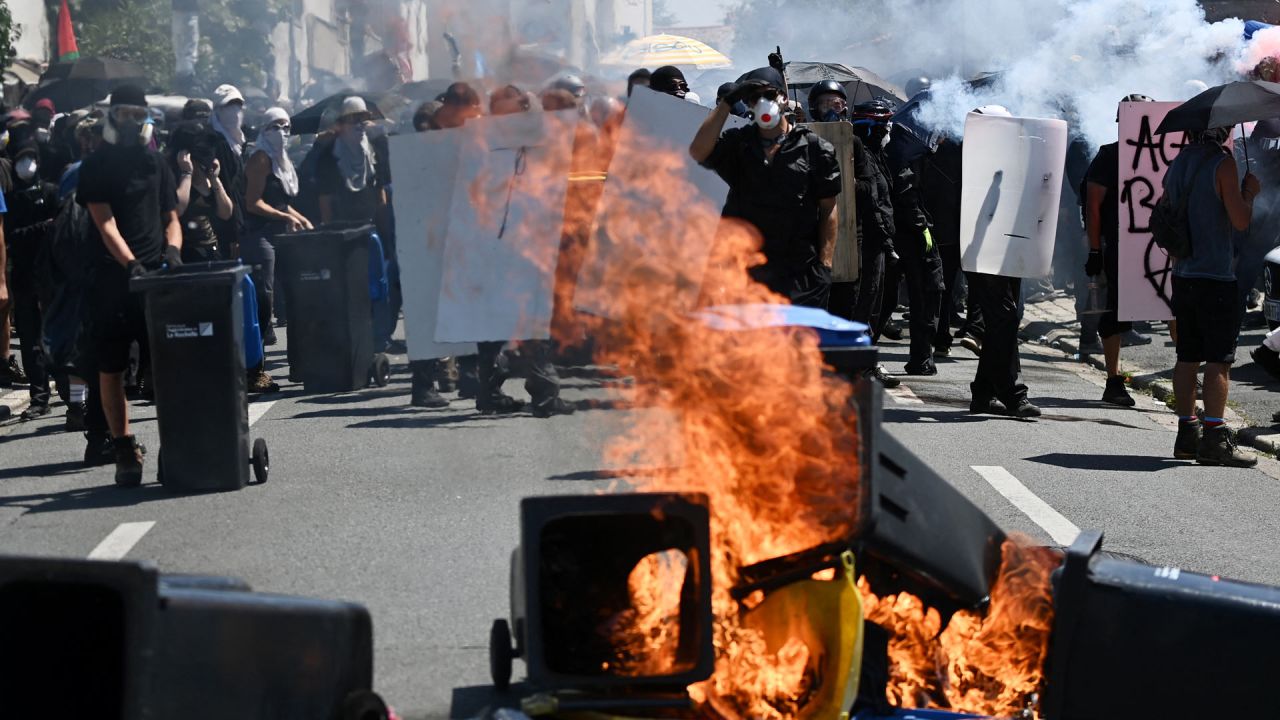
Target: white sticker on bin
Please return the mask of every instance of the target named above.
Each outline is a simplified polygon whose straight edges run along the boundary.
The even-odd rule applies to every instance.
[[[201,337],[213,337],[214,331],[212,322],[200,322],[193,324],[166,324],[165,328],[167,339],[181,339]]]
[[[299,274],[299,281],[326,281],[331,279],[331,271],[326,268],[315,271],[304,271]]]

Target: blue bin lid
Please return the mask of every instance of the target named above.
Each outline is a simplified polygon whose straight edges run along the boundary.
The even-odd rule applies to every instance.
[[[862,347],[872,345],[867,324],[842,319],[818,308],[773,304],[735,304],[712,306],[703,308],[690,314],[711,329],[728,332],[754,330],[775,327],[806,327],[817,331],[821,345],[827,347]]]

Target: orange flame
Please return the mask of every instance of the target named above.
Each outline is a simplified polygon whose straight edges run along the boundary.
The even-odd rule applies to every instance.
[[[891,634],[889,702],[901,707],[946,707],[970,713],[1009,717],[1028,709],[1041,687],[1053,616],[1050,574],[1062,562],[1059,552],[1010,540],[1004,543],[1001,569],[986,614],[958,611],[943,630],[939,614],[908,593],[880,598],[871,593],[865,581],[860,581],[866,619],[885,628]]]

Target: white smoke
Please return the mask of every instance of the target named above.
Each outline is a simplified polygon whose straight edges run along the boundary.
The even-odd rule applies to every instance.
[[[840,4],[811,0],[825,27],[858,28],[853,39],[815,33],[811,22],[806,34],[797,33],[788,59],[821,60],[866,67],[892,80],[923,73],[934,78],[934,100],[921,109],[922,117],[947,134],[961,136],[965,113],[979,105],[998,102],[1016,115],[1063,118],[1092,146],[1115,140],[1117,102],[1130,93],[1141,93],[1163,101],[1183,100],[1194,94],[1192,80],[1214,85],[1240,78],[1236,71],[1247,51],[1240,19],[1209,24],[1196,0],[900,0]],[[969,91],[962,81],[980,72],[1001,72],[1000,81],[985,89]],[[761,32],[746,31],[747,41],[760,35],[762,48],[735,47],[734,56],[740,63],[766,51]],[[779,20],[771,31],[791,40],[785,21]]]

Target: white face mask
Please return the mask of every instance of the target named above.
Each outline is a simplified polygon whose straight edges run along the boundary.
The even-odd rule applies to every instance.
[[[19,178],[24,181],[28,181],[35,177],[38,169],[37,159],[27,156],[20,159],[15,166],[15,171]]]
[[[243,123],[243,108],[235,104],[229,104],[217,110],[219,122],[229,130],[240,127]]]
[[[755,105],[752,110],[755,123],[762,129],[768,130],[777,127],[781,120],[782,115],[781,108],[776,99],[764,98],[763,96]]]

